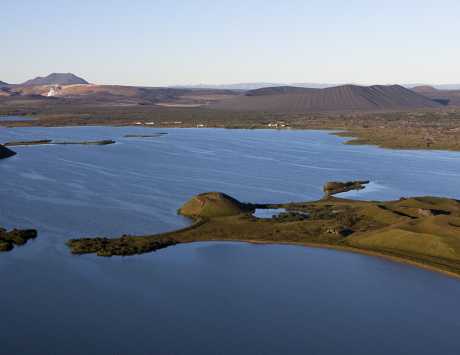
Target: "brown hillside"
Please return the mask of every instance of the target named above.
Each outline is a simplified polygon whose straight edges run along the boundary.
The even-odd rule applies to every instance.
[[[89,104],[97,102],[120,103],[131,103],[135,104],[139,103],[156,104],[167,103],[192,104],[203,105],[237,95],[235,92],[229,90],[195,89],[158,88],[112,85],[74,84],[76,85],[48,85],[26,86],[18,86],[4,95],[36,96],[40,96],[75,100]]]
[[[418,86],[411,89],[415,92],[423,95],[444,105],[455,106],[460,106],[460,90],[439,90],[433,87],[429,86]]]
[[[420,85],[422,86],[417,86],[411,89],[414,91],[418,93],[429,93],[438,90],[434,87],[429,85]]]
[[[345,85],[336,87],[322,89],[300,88],[269,88],[250,91],[243,95],[213,104],[211,108],[228,110],[245,111],[286,112],[296,113],[309,112],[344,111],[374,111],[441,107],[441,104],[415,92],[398,85],[388,86],[371,86],[367,87],[352,85]]]
[[[241,213],[247,212],[249,208],[235,199],[223,193],[215,192],[210,192],[197,195],[188,201],[179,209],[179,213],[185,216],[194,217],[215,217],[237,215]]]

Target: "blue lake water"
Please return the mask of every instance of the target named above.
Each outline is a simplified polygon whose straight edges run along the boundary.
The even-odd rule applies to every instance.
[[[253,214],[256,218],[269,219],[273,218],[273,217],[277,216],[282,213],[286,212],[286,209],[284,208],[278,208],[276,209],[255,209],[254,213]]]
[[[175,213],[185,200],[197,193],[208,191],[223,191],[243,201],[265,203],[309,200],[321,198],[323,183],[330,180],[370,179],[372,183],[365,190],[348,192],[342,196],[364,199],[395,199],[402,196],[431,195],[460,198],[460,153],[446,152],[386,150],[368,146],[345,146],[342,138],[319,131],[238,130],[208,129],[156,129],[140,127],[76,127],[70,128],[0,128],[0,141],[43,139],[70,140],[115,139],[117,144],[105,146],[45,146],[13,147],[18,155],[0,161],[0,227],[37,227],[40,237],[25,246],[0,255],[1,290],[0,297],[0,354],[328,354],[457,354],[460,347],[460,281],[439,274],[363,255],[293,246],[216,242],[181,245],[139,256],[107,259],[93,256],[70,256],[65,240],[81,236],[139,234],[167,231],[187,225],[189,221]],[[157,138],[124,138],[124,134],[148,134],[157,132],[169,133]]]

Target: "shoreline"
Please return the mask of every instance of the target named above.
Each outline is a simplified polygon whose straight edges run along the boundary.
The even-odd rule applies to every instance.
[[[352,253],[379,258],[401,264],[409,265],[421,269],[444,275],[460,281],[460,274],[425,262],[421,260],[412,260],[401,256],[374,250],[362,249],[349,246],[316,243],[300,242],[278,241],[272,241],[252,239],[240,239],[214,239],[198,240],[182,241],[176,244],[168,245],[168,247],[172,247],[183,244],[206,243],[211,242],[234,243],[244,243],[256,245],[283,245],[303,247],[307,248],[326,249],[348,253]],[[166,237],[177,232],[183,232],[200,226],[200,225],[206,221],[200,220],[187,227],[177,230],[153,235],[158,239]],[[87,253],[72,253],[73,256],[78,257]],[[111,255],[111,257],[128,257],[131,255]],[[158,249],[150,251],[152,252],[158,250]]]
[[[451,268],[448,263],[444,264],[436,261],[436,256],[431,256],[425,253],[425,258],[414,253],[405,254],[405,252],[375,249],[363,247],[356,247],[349,245],[332,244],[304,241],[306,242],[282,241],[272,241],[264,239],[241,238],[209,239],[199,239],[187,241],[183,241],[179,239],[179,243],[209,241],[227,241],[244,242],[258,244],[284,244],[324,248],[345,251],[380,257],[395,261],[400,263],[404,263],[447,275],[460,279],[460,272],[456,271],[450,271]],[[182,229],[156,235],[150,237],[168,237],[195,229],[205,224],[206,220],[201,219]],[[325,128],[321,129],[315,128],[295,128],[282,129],[302,130],[335,131],[327,133],[352,139],[354,137],[348,137],[349,131],[341,131],[339,132],[335,129]],[[149,128],[160,129],[167,128],[182,129],[199,128],[194,126],[184,127],[171,126],[167,127],[163,126],[140,126],[143,128]],[[140,127],[132,124],[125,124],[121,125],[113,124],[100,124],[96,123],[89,126],[133,127]],[[235,129],[235,127],[207,127],[205,128],[230,129]],[[69,125],[59,127],[80,127],[89,125]],[[89,142],[71,142],[74,144],[86,144]],[[267,127],[258,127],[252,129],[271,129]],[[455,260],[453,260],[453,270],[458,270],[455,266]],[[349,145],[354,140],[342,142]],[[392,148],[380,147],[384,149],[402,149],[400,148]],[[248,129],[248,127],[242,127],[238,129]],[[29,127],[43,127],[34,125]],[[359,200],[351,200],[359,203]],[[434,150],[427,148],[423,150]],[[287,204],[276,204],[282,206]],[[54,143],[58,145],[64,143]],[[417,148],[407,148],[411,150]],[[307,201],[309,204],[313,201]]]
[[[230,242],[237,242],[253,244],[282,245],[290,245],[311,248],[328,249],[345,252],[353,253],[370,256],[392,261],[397,263],[410,265],[419,268],[438,273],[460,280],[460,274],[447,270],[419,261],[407,259],[402,256],[393,255],[371,250],[361,249],[348,246],[333,245],[327,244],[306,243],[300,242],[276,242],[253,240],[250,239],[246,240],[211,240],[209,241]],[[206,242],[204,241],[195,241],[187,243]]]
[[[419,141],[414,143],[395,140],[396,134],[386,134],[383,141],[378,133],[385,128],[376,128],[371,132],[363,132],[362,127],[354,127],[332,126],[328,125],[308,126],[296,125],[283,128],[275,128],[262,125],[240,124],[230,125],[220,124],[209,124],[204,127],[199,127],[195,124],[186,124],[176,125],[160,124],[155,126],[147,125],[137,125],[133,122],[83,122],[79,123],[71,122],[68,124],[59,123],[43,124],[37,124],[40,120],[32,121],[9,121],[0,122],[0,128],[56,128],[89,127],[128,127],[158,129],[234,129],[247,130],[306,131],[324,131],[331,135],[346,139],[342,144],[346,145],[367,146],[374,146],[382,149],[401,150],[407,150],[460,152],[459,139],[455,139],[454,143],[445,143],[438,145]],[[422,133],[419,133],[416,138],[421,139]]]

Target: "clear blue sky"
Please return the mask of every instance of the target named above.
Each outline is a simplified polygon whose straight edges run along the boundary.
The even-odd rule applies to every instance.
[[[73,0],[1,0],[0,80],[14,83],[52,72],[72,72],[96,83],[150,85],[161,85],[198,83],[273,82],[368,83],[460,83],[460,0],[366,0],[293,1],[266,0],[262,1],[216,0],[165,1],[145,0]]]

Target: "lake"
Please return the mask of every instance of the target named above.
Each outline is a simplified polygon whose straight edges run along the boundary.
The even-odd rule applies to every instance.
[[[376,147],[343,145],[344,139],[322,131],[191,129],[159,129],[140,127],[69,127],[65,128],[0,128],[0,142],[37,139],[78,140],[115,139],[117,144],[105,146],[42,146],[12,147],[18,155],[0,161],[0,227],[38,228],[39,238],[0,256],[2,290],[0,297],[0,354],[265,354],[457,354],[460,346],[460,281],[440,274],[369,256],[324,249],[282,245],[254,245],[242,243],[218,242],[183,244],[140,256],[101,258],[92,255],[72,256],[65,244],[67,239],[85,236],[113,236],[162,232],[186,226],[190,222],[176,213],[181,204],[195,194],[208,191],[222,191],[242,201],[268,203],[319,199],[322,195],[322,185],[329,180],[372,180],[365,190],[347,192],[341,196],[363,199],[396,199],[402,196],[431,195],[459,198],[460,154],[451,152],[385,150]],[[125,134],[150,134],[159,132],[169,133],[156,138],[124,138]]]

